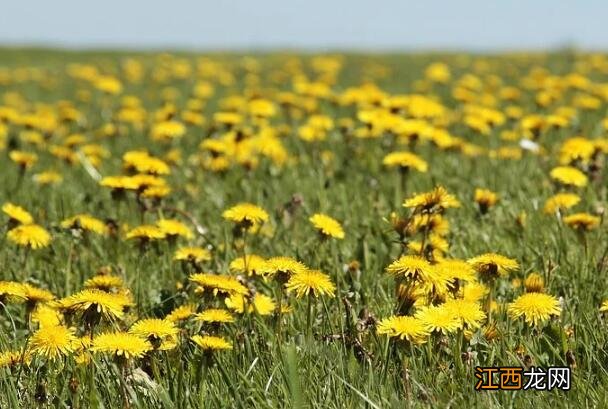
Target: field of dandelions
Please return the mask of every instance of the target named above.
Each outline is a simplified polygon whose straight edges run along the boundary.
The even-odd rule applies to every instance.
[[[600,407],[608,401],[608,340],[604,313],[608,310],[608,243],[606,231],[608,128],[608,55],[578,53],[489,55],[226,55],[90,53],[0,49],[0,238],[0,408],[142,408],[257,407],[261,408],[546,407]],[[571,367],[571,391],[475,391],[475,366]]]

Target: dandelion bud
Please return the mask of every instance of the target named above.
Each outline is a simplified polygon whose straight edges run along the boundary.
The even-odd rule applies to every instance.
[[[539,274],[535,273],[530,273],[524,281],[524,286],[527,292],[544,292],[544,280]]]

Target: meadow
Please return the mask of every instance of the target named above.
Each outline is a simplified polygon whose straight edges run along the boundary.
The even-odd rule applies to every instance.
[[[608,126],[608,55],[566,51],[556,53],[359,55],[138,53],[0,49],[0,266],[0,408],[142,408],[257,407],[261,408],[546,407],[602,407],[608,400],[607,291],[608,241],[606,233]],[[568,367],[571,371],[571,390],[476,390],[476,367]]]

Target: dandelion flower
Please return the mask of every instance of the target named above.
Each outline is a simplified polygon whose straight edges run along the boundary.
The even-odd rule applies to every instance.
[[[135,322],[131,327],[128,332],[148,340],[154,349],[165,350],[173,349],[177,344],[177,337],[179,330],[172,321],[164,319],[154,319],[145,319]]]
[[[73,330],[58,324],[57,326],[44,326],[34,333],[30,340],[29,348],[33,355],[40,355],[48,359],[54,360],[63,356],[66,356],[73,352],[75,346],[76,338]]]
[[[162,219],[156,222],[159,229],[166,235],[170,237],[173,236],[180,236],[190,240],[194,236],[190,228],[181,222],[177,220],[167,219]]]
[[[440,213],[449,208],[455,208],[460,206],[460,203],[453,195],[449,194],[445,188],[441,186],[437,186],[432,191],[424,193],[418,194],[404,201],[403,206],[409,208],[413,208],[421,211],[424,213]]]
[[[410,316],[393,316],[381,320],[377,325],[377,333],[381,335],[386,335],[390,337],[396,337],[402,340],[406,340],[416,344],[424,343],[430,332],[420,319]]]
[[[435,267],[422,257],[409,255],[404,255],[386,267],[386,272],[392,275],[397,276],[409,277],[415,280],[419,280],[430,275]]]
[[[279,256],[277,257],[273,257],[267,260],[266,261],[266,270],[264,271],[264,275],[274,277],[278,277],[280,281],[285,281],[292,275],[305,271],[309,268],[302,263],[290,257]]]
[[[248,289],[235,278],[233,277],[214,274],[198,273],[190,276],[189,280],[199,285],[203,290],[208,289],[212,291],[214,295],[221,293],[225,295],[238,294],[245,295],[249,293]]]
[[[268,220],[268,214],[260,207],[250,203],[240,203],[226,210],[222,214],[223,218],[241,225],[246,228],[252,227],[254,225],[260,224]]]
[[[0,302],[4,304],[8,301],[13,302],[23,302],[26,298],[25,289],[22,283],[10,281],[0,281]]]
[[[562,212],[578,204],[581,200],[580,196],[576,194],[572,193],[559,193],[547,199],[543,209],[544,213],[549,214],[554,214],[558,212]]]
[[[107,292],[110,292],[111,290],[120,288],[124,286],[124,282],[122,278],[118,276],[107,274],[98,274],[86,280],[83,287],[90,289],[96,289]]]
[[[166,237],[166,233],[158,227],[153,225],[141,225],[130,230],[126,235],[126,240],[134,239],[138,239],[145,242],[145,241],[163,239]]]
[[[58,184],[63,180],[63,176],[60,173],[50,170],[48,171],[41,172],[34,175],[33,176],[34,181],[39,185],[47,185]]]
[[[166,175],[170,173],[170,168],[165,162],[158,158],[151,156],[145,151],[128,151],[123,156],[123,160],[126,170],[134,170],[138,173],[146,173],[158,175]]]
[[[422,173],[427,172],[428,168],[428,163],[416,155],[410,152],[404,151],[399,152],[393,152],[386,155],[383,159],[383,164],[388,167],[399,167],[403,169],[414,169]]]
[[[79,312],[85,314],[90,313],[97,314],[109,320],[118,319],[122,317],[125,309],[133,304],[128,298],[120,294],[113,294],[95,289],[86,289],[57,301],[59,308],[67,310],[69,312]]]
[[[37,161],[39,157],[34,153],[14,150],[9,153],[10,159],[17,164],[23,169],[31,168]]]
[[[600,218],[587,213],[576,213],[563,218],[563,222],[567,225],[577,230],[582,231],[588,231],[592,230],[596,228],[600,225]]]
[[[44,304],[38,304],[32,312],[31,317],[32,322],[37,323],[40,328],[51,326],[58,326],[61,324],[62,316],[57,310],[51,306]]]
[[[125,332],[107,332],[99,335],[94,338],[90,349],[94,352],[105,353],[118,357],[128,359],[139,358],[152,349],[152,346],[148,340],[139,336]]]
[[[108,228],[104,222],[87,214],[80,214],[64,220],[61,223],[61,227],[65,229],[80,229],[88,231],[101,235],[106,235],[108,232]]]
[[[560,183],[564,185],[578,187],[585,187],[588,183],[588,179],[586,175],[582,172],[576,168],[569,166],[560,166],[552,169],[550,173],[550,177]]]
[[[471,282],[466,284],[462,290],[462,298],[467,301],[476,302],[480,301],[484,298],[489,294],[489,288],[482,283],[476,282]]]
[[[457,259],[442,259],[435,264],[435,268],[441,272],[441,274],[454,279],[466,281],[471,282],[477,281],[477,277],[476,272],[472,265],[463,260]]]
[[[41,226],[34,224],[27,225],[20,225],[8,231],[7,235],[8,239],[19,246],[28,247],[32,249],[38,249],[49,246],[51,239],[51,235]]]
[[[474,200],[477,204],[481,213],[483,214],[487,213],[488,209],[492,207],[497,203],[498,199],[498,195],[494,192],[490,190],[477,188],[474,194]]]
[[[8,367],[9,368],[13,368],[18,365],[23,364],[28,364],[31,360],[31,352],[27,351],[8,351],[0,352],[0,368]]]
[[[317,213],[310,217],[309,220],[313,225],[315,229],[319,231],[323,237],[331,237],[339,239],[343,239],[345,236],[343,229],[339,222],[332,218],[324,214]]]
[[[200,313],[195,314],[195,320],[206,323],[231,323],[235,321],[234,317],[227,311],[223,309],[218,309],[212,308],[204,310]]]
[[[323,295],[334,297],[335,287],[328,275],[318,270],[309,270],[292,275],[286,284],[287,292],[295,291],[297,298],[301,298],[312,293],[316,297]]]
[[[246,273],[249,275],[261,275],[265,274],[268,269],[268,266],[265,259],[263,257],[253,254],[249,254],[245,256],[237,258],[230,263],[229,267],[231,271],[241,273]]]
[[[462,321],[452,308],[447,308],[444,304],[436,306],[428,306],[422,307],[416,312],[415,317],[420,320],[427,331],[432,332],[437,332],[445,334],[457,331],[462,325]]]
[[[23,294],[28,304],[32,307],[39,303],[46,303],[56,299],[53,293],[45,289],[39,288],[31,285],[25,282],[22,286]]]
[[[493,279],[499,276],[506,276],[508,272],[515,270],[519,268],[517,261],[495,253],[486,253],[467,260],[482,277],[488,279]]]
[[[241,295],[234,295],[228,298],[226,298],[225,303],[228,308],[236,312],[241,314],[245,312],[250,313],[256,312],[255,313],[261,316],[271,315],[276,309],[276,305],[272,298],[262,293],[256,293],[250,300]]]
[[[196,310],[196,306],[192,304],[187,304],[174,308],[165,318],[165,319],[175,323],[187,320],[189,318],[195,314]]]
[[[28,225],[26,224],[32,224],[34,221],[32,216],[26,210],[19,206],[8,202],[3,204],[2,210],[5,214],[9,216],[10,220],[16,223]]]
[[[204,350],[209,351],[231,350],[233,348],[231,343],[223,338],[214,336],[207,335],[203,336],[199,335],[195,335],[190,338],[198,346]]]
[[[562,312],[558,301],[554,296],[542,293],[534,292],[521,295],[509,305],[507,311],[510,317],[515,319],[523,317],[526,323],[536,326],[538,324],[547,320],[552,316],[558,315]]]
[[[469,301],[462,299],[450,299],[444,305],[444,307],[451,310],[461,321],[461,326],[470,329],[475,328],[479,328],[486,318],[486,315],[479,304],[476,302]]]
[[[178,249],[177,249],[174,255],[174,260],[185,261],[189,261],[198,263],[211,260],[211,253],[207,249],[200,247],[183,247]]]
[[[608,312],[608,300],[604,300],[601,305],[599,309],[600,312]]]

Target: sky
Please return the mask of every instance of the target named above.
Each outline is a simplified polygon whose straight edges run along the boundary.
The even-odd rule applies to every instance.
[[[608,51],[608,31],[605,27],[608,14],[608,1],[596,0],[565,1],[561,0],[502,0],[424,0],[420,1],[378,0],[167,0],[109,0],[101,1],[73,0],[4,0],[0,10],[0,45],[31,45],[76,48],[121,48],[223,50],[265,50],[269,49],[395,51],[422,50],[526,50],[571,47]]]

